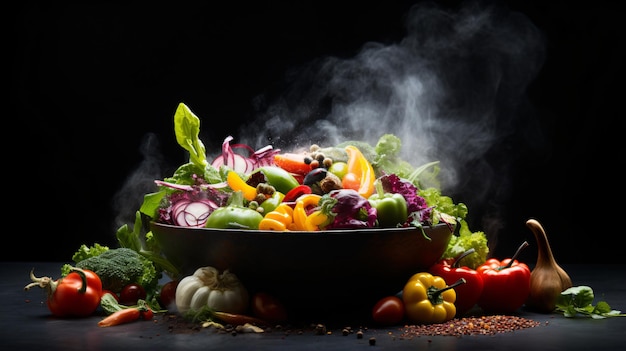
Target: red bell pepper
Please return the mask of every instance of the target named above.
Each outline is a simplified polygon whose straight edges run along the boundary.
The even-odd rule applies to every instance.
[[[434,275],[442,277],[449,285],[461,278],[465,279],[466,283],[455,287],[456,295],[456,299],[455,303],[456,309],[456,316],[460,316],[468,312],[471,308],[475,306],[482,293],[484,285],[482,275],[475,270],[466,266],[461,266],[459,264],[464,257],[476,251],[472,247],[456,259],[451,261],[443,259],[431,266],[429,272]]]
[[[514,312],[522,306],[528,297],[530,292],[530,278],[531,272],[528,266],[524,263],[518,262],[516,258],[523,248],[528,247],[526,240],[518,249],[514,256],[500,261],[494,258],[489,259],[483,264],[479,266],[476,270],[482,276],[484,285],[482,293],[477,303],[485,312],[492,313],[510,313]]]
[[[287,192],[282,200],[282,202],[286,203],[289,202],[295,202],[300,195],[310,194],[312,193],[312,189],[307,185],[299,185]]]

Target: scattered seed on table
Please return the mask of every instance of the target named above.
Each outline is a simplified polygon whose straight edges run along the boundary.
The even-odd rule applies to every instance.
[[[511,332],[517,330],[535,327],[541,324],[540,322],[516,316],[496,315],[488,315],[490,316],[472,317],[456,318],[446,322],[436,324],[408,325],[402,328],[402,332],[401,337],[409,339],[414,337],[425,336],[437,336],[435,335],[448,336],[477,335],[491,335],[501,333]]]

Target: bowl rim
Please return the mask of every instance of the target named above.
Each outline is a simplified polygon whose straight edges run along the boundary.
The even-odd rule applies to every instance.
[[[432,226],[425,226],[419,227],[415,226],[399,227],[391,227],[385,228],[381,227],[361,228],[345,228],[328,230],[314,231],[300,231],[292,230],[280,231],[270,230],[248,229],[234,229],[230,228],[226,229],[220,228],[198,227],[186,227],[152,221],[150,223],[150,230],[153,226],[178,230],[186,230],[202,232],[208,231],[211,232],[223,233],[252,234],[260,236],[296,236],[300,237],[305,236],[331,236],[352,235],[357,234],[361,235],[365,233],[379,234],[382,232],[399,232],[397,233],[407,232],[411,233],[423,229],[425,234],[430,229],[437,229],[445,226],[449,227],[451,233],[454,233],[454,224],[449,224],[442,222]]]

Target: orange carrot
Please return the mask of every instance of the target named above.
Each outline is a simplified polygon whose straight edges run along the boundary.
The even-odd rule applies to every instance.
[[[282,168],[291,173],[301,175],[305,175],[312,170],[311,165],[305,162],[305,154],[289,153],[283,153],[281,154],[276,154],[274,157],[274,162],[278,167]]]
[[[139,309],[134,307],[132,308],[127,308],[119,310],[111,314],[97,323],[101,327],[106,327],[113,326],[130,322],[137,320],[140,318],[141,313]]]

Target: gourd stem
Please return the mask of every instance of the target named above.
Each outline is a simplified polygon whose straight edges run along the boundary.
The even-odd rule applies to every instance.
[[[540,225],[536,224],[529,226],[533,232],[538,246],[537,260],[539,265],[548,264],[552,264],[556,263],[549,244],[546,233]]]

